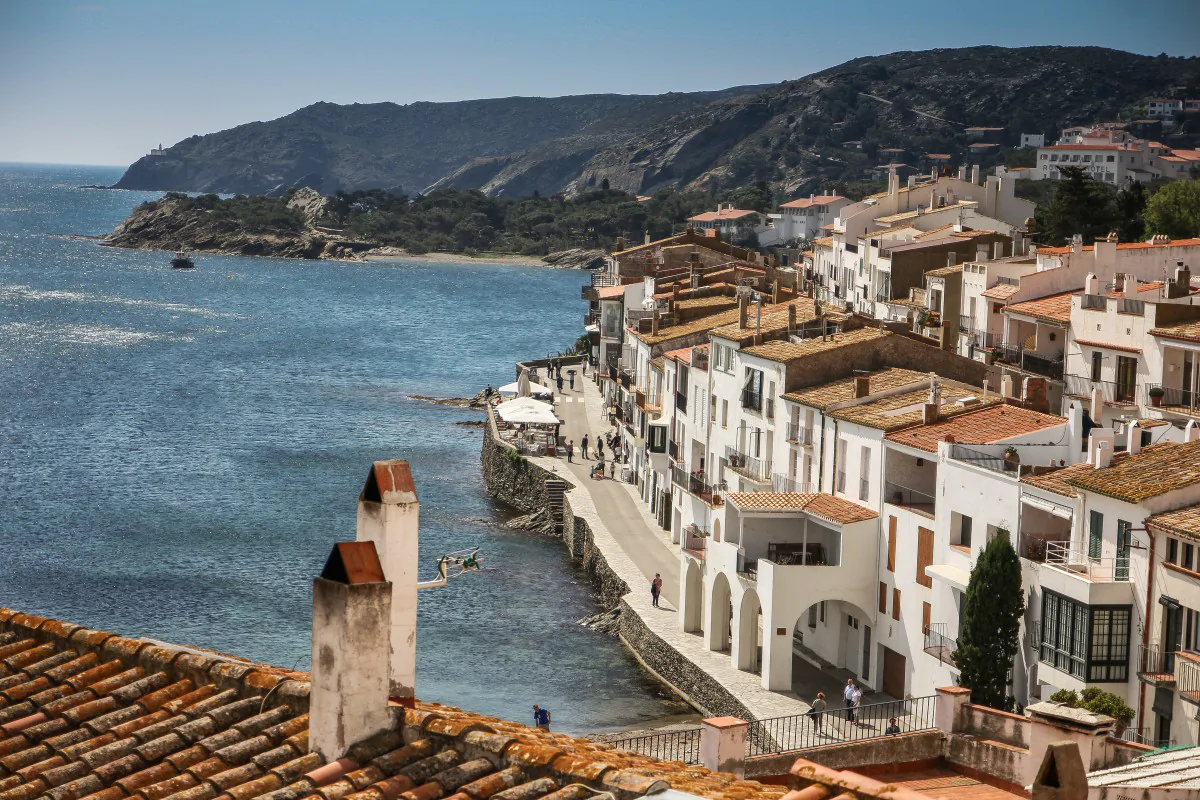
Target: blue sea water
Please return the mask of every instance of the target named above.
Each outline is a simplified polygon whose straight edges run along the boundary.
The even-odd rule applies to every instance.
[[[480,545],[487,569],[421,595],[418,638],[418,696],[526,722],[533,702],[551,708],[557,729],[578,733],[636,725],[682,710],[649,680],[619,643],[574,624],[595,609],[585,581],[573,570],[560,543],[500,527],[506,513],[484,494],[479,463],[480,430],[453,424],[479,414],[409,399],[410,395],[460,397],[511,379],[513,361],[562,349],[579,334],[579,273],[500,265],[407,262],[362,264],[198,255],[194,272],[170,270],[168,253],[116,250],[60,234],[105,234],[151,194],[77,188],[116,181],[118,168],[0,165],[0,604],[115,632],[213,648],[287,667],[308,668],[311,583],[334,541],[353,539],[357,494],[373,459],[399,457],[411,460],[422,505],[421,559],[431,576],[439,553]]]

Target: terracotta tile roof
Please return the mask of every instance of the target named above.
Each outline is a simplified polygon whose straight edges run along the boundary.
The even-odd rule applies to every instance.
[[[922,425],[888,433],[886,438],[894,442],[930,452],[937,452],[939,442],[953,436],[953,441],[964,444],[985,444],[1008,441],[1009,439],[1068,424],[1065,418],[1010,405],[995,405],[960,415],[928,425]]]
[[[206,651],[132,639],[0,608],[0,788],[5,800],[119,800],[128,796],[137,800],[336,800],[414,800],[486,798],[498,792],[511,800],[572,800],[586,795],[564,793],[569,785],[582,784],[630,800],[666,786],[715,800],[779,796],[784,790],[674,762],[662,762],[597,743],[428,702],[404,711],[394,728],[353,746],[345,759],[326,764],[308,749],[308,675],[265,666]]]
[[[689,221],[698,222],[705,222],[738,219],[750,215],[755,215],[759,213],[753,210],[745,209],[724,209],[717,211],[705,212],[689,217]]]
[[[810,198],[802,198],[785,203],[780,206],[782,208],[807,208],[816,205],[826,205],[845,198],[839,195],[817,195]]]
[[[1076,343],[1082,346],[1126,352],[1135,353],[1141,353],[1142,349],[1134,346],[1113,344],[1090,340],[1076,339]]]
[[[805,512],[839,524],[849,524],[874,519],[878,516],[876,512],[852,502],[828,494],[816,493],[772,492],[735,492],[726,495],[726,500],[740,511],[779,512]]]
[[[650,368],[654,369],[662,373],[665,362],[665,356],[661,355],[650,360],[649,364]]]
[[[919,233],[914,237],[917,239],[922,239],[931,237],[935,234],[942,233],[948,229],[952,229],[955,223],[948,223]],[[896,229],[902,229],[909,226],[896,226]]]
[[[1092,150],[1115,151],[1121,151],[1135,149],[1123,145],[1103,144],[1062,144],[1041,147],[1044,150]]]
[[[813,243],[814,248],[818,247],[827,248],[832,247],[833,237],[821,237],[814,240]]]
[[[1016,294],[1020,291],[1020,286],[1003,283],[997,283],[997,284],[981,292],[981,296],[996,300],[1007,300]]]
[[[835,404],[854,399],[855,379],[850,378],[824,384],[799,391],[784,394],[783,399],[821,410],[825,410]],[[927,380],[929,375],[918,371],[899,368],[889,368],[868,375],[870,393],[878,393]]]
[[[1079,291],[1070,291],[1034,299],[1010,305],[1003,310],[1005,314],[1019,314],[1031,317],[1038,320],[1063,325],[1070,325],[1071,299]]]
[[[1170,533],[1183,536],[1200,542],[1200,503],[1147,517],[1146,523]]]
[[[1034,475],[1027,475],[1019,479],[1021,483],[1068,497],[1075,497],[1078,493],[1066,482],[1071,478],[1089,471],[1093,468],[1088,464],[1082,463],[1068,466],[1055,470]]]
[[[1150,332],[1152,336],[1188,341],[1200,342],[1200,320],[1170,324],[1153,328]]]
[[[836,334],[825,340],[815,338],[796,343],[788,341],[776,341],[742,349],[743,353],[773,361],[785,363],[805,356],[879,339],[892,335],[890,332],[874,328],[861,328]]]
[[[615,299],[622,298],[627,287],[624,285],[615,285],[600,288],[596,292],[598,299]]]
[[[757,317],[756,309],[752,307],[748,310],[747,328],[740,328],[738,322],[712,329],[711,335],[742,342],[748,341],[760,330],[762,335],[767,336],[786,331],[789,317],[788,306],[796,306],[796,322],[798,326],[816,319],[816,309],[814,300],[806,297],[801,297],[793,300],[771,306],[764,307],[760,321]]]
[[[924,272],[926,276],[937,277],[944,277],[963,272],[963,264],[957,264],[933,269]]]
[[[923,417],[923,407],[928,397],[929,391],[927,385],[921,389],[872,400],[829,412],[834,418],[887,432],[900,430],[920,423]],[[946,418],[984,408],[982,404],[959,406],[958,401],[965,398],[982,396],[982,389],[942,385],[940,415]],[[988,400],[989,405],[999,404],[1003,401],[994,394]]]
[[[902,212],[876,218],[876,223],[882,223],[890,225],[901,220],[913,219],[917,217],[935,213],[939,213],[957,209],[973,208],[978,206],[978,201],[964,200],[931,210],[915,210],[906,212]]]
[[[1200,483],[1200,441],[1187,443],[1165,442],[1144,448],[1140,454],[1115,454],[1109,467],[1074,476],[1067,481],[1071,486],[1133,503]]]
[[[1172,240],[1163,243],[1139,242],[1117,243],[1117,250],[1129,250],[1152,249],[1176,247],[1195,247],[1200,246],[1200,238]],[[1070,245],[1060,247],[1039,247],[1036,252],[1040,254],[1066,254],[1072,251]],[[1090,252],[1094,250],[1093,244],[1082,247],[1082,252]]]

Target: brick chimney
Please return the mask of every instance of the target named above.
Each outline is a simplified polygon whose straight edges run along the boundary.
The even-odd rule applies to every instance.
[[[652,313],[651,322],[651,336],[658,336],[660,314],[656,307]]]
[[[860,399],[870,395],[870,379],[868,375],[859,375],[854,377],[854,399]]]
[[[796,306],[793,304],[788,306],[788,317],[787,328],[789,335],[795,330],[796,324]]]
[[[314,579],[313,596],[309,748],[327,763],[343,758],[351,746],[393,726],[393,715],[388,703],[389,629],[392,607],[392,584],[386,581],[374,541],[336,543],[319,577]]]
[[[747,327],[748,309],[748,298],[744,296],[738,297],[739,323],[739,328],[743,329]]]
[[[1173,279],[1168,282],[1166,295],[1168,299],[1174,299],[1188,296],[1191,290],[1190,285],[1191,277],[1189,267],[1181,261],[1178,261],[1174,273]]]
[[[392,583],[388,633],[388,695],[405,705],[414,699],[417,596],[417,572],[419,525],[419,505],[409,463],[403,460],[386,460],[373,463],[358,501],[356,540],[374,543],[385,574]]]

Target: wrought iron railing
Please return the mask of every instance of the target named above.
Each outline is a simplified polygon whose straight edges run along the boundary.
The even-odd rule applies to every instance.
[[[1149,393],[1153,389],[1161,389],[1163,393],[1157,405],[1164,407],[1180,408],[1192,411],[1200,409],[1200,392],[1191,391],[1176,387],[1164,387],[1158,384],[1149,384],[1146,389],[1147,394],[1146,401],[1148,405],[1156,405]]]
[[[973,343],[976,348],[989,349],[996,347],[999,342],[999,334],[976,330],[971,334]]]
[[[599,325],[601,318],[600,310],[596,309],[588,312],[584,318],[584,326],[595,325]]]
[[[924,652],[951,666],[955,666],[954,654],[957,649],[957,641],[946,634],[947,627],[946,623],[932,623],[925,628],[923,648]]]
[[[766,480],[771,474],[771,460],[750,456],[731,446],[726,446],[726,453],[727,466],[740,474],[753,480]]]
[[[885,482],[885,502],[898,506],[909,507],[932,513],[935,506],[935,497],[931,495],[891,482]]]
[[[749,724],[746,736],[746,755],[750,757],[805,750],[837,743],[859,741],[884,737],[893,719],[899,734],[935,729],[936,695],[915,698],[860,705],[850,714],[849,710],[841,707],[831,707],[822,714],[800,714],[754,721]]]
[[[1149,645],[1140,645],[1139,652],[1138,672],[1142,675],[1169,675],[1174,677],[1176,658],[1176,650],[1163,648],[1160,644],[1154,643]]]
[[[772,483],[773,491],[777,492],[796,493],[806,494],[815,492],[816,490],[811,483],[805,482],[797,481],[783,474],[777,473],[772,475]]]
[[[1065,377],[1066,393],[1072,396],[1084,398],[1090,398],[1094,390],[1099,390],[1100,396],[1103,402],[1114,405],[1130,406],[1136,405],[1137,391],[1136,384],[1131,384],[1099,380],[1094,380],[1087,376],[1069,375]]]
[[[693,765],[700,764],[700,747],[701,729],[697,727],[640,736],[609,740],[606,743],[614,747],[663,761],[677,761]]]
[[[792,443],[799,445],[807,445],[811,444],[812,436],[812,432],[810,428],[802,424],[795,422],[788,422],[786,430],[787,436],[787,440]]]
[[[680,456],[680,448],[677,442],[672,440],[668,442],[668,447],[667,449],[669,457],[673,460],[678,460]]]
[[[1062,357],[1052,357],[1038,354],[1031,351],[1007,344],[995,344],[992,348],[996,360],[1016,367],[1020,369],[1057,380],[1063,379],[1063,373],[1064,363]]]
[[[1176,658],[1176,673],[1177,689],[1181,695],[1193,702],[1200,702],[1200,663],[1187,658]]]
[[[671,475],[672,483],[680,487],[683,491],[688,491],[690,486],[691,477],[682,464],[676,464],[671,467]]]
[[[1165,739],[1157,738],[1157,729],[1149,727],[1135,728],[1130,727],[1123,730],[1119,737],[1122,741],[1132,742],[1159,749],[1170,747],[1176,744],[1176,740],[1169,738]]]
[[[687,491],[694,496],[713,506],[721,505],[722,501],[721,495],[722,487],[711,484],[707,482],[699,475],[693,473],[688,475],[688,481],[686,485]]]
[[[970,315],[959,315],[959,321],[960,331],[968,332],[974,329],[974,318]]]

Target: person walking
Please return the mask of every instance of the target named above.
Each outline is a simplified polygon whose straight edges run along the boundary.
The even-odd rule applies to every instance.
[[[615,473],[616,461],[615,459],[609,463],[609,473],[610,479],[615,479]]]
[[[575,370],[568,370],[569,389],[574,392]]]
[[[816,697],[812,703],[808,715],[812,721],[815,729],[818,734],[822,732],[823,715],[827,708],[827,703],[824,692],[818,692]]]
[[[584,459],[588,459],[588,450],[589,438],[587,434],[585,433],[582,438],[581,442],[582,456]]]
[[[557,376],[556,381],[558,391],[561,395],[563,392],[563,379],[560,372]]]
[[[533,707],[534,722],[537,728],[548,731],[550,728],[551,716],[549,710],[540,708],[536,703]]]
[[[660,573],[656,573],[654,578],[651,583],[652,606],[659,607],[659,603],[663,582]]]
[[[603,441],[597,436],[596,443],[596,449],[597,455],[599,459],[603,460],[604,456],[603,457],[604,448]]]
[[[573,450],[574,452],[573,440],[568,440],[566,447],[567,457],[568,463],[573,463]]]
[[[846,719],[852,723],[856,723],[856,717],[855,713],[856,705],[856,695],[860,696],[860,693],[853,679],[849,678],[843,691],[844,698]]]

